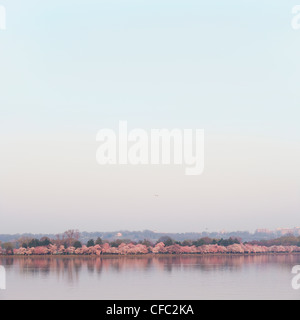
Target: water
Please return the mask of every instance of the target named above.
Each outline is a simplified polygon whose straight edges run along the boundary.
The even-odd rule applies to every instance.
[[[300,290],[293,290],[291,283],[294,276],[291,272],[294,265],[300,265],[300,255],[282,255],[278,256],[195,256],[151,257],[116,257],[112,258],[86,257],[0,257],[0,265],[5,266],[7,278],[7,290],[0,290],[0,300],[15,299],[104,299],[114,300],[127,299],[131,300],[140,299],[171,299],[193,299],[291,299],[296,300],[300,299]]]

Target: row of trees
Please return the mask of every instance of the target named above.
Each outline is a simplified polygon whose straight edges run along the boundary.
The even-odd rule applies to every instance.
[[[240,243],[241,241],[238,239],[229,238],[231,239],[220,239],[202,238],[198,240],[194,241],[187,240],[182,242],[176,241],[171,238],[166,236],[161,238],[155,243],[145,239],[144,241],[134,242],[129,239],[120,239],[113,241],[104,241],[100,238],[94,239],[90,239],[85,245],[88,247],[92,247],[96,245],[101,245],[105,243],[109,243],[111,247],[118,248],[122,244],[128,244],[132,243],[136,245],[139,244],[144,245],[147,247],[153,247],[159,243],[163,243],[167,246],[178,245],[183,247],[186,246],[191,246],[214,245],[227,246]],[[24,238],[20,238],[14,243],[6,243],[2,245],[2,248],[11,251],[16,248],[23,248],[27,249],[29,248],[46,247],[50,245],[55,245],[59,247],[63,246],[64,248],[73,247],[77,249],[82,247],[83,243],[79,241],[80,237],[79,231],[75,230],[70,230],[61,235],[57,235],[55,239],[51,239],[47,237],[44,237],[40,239]]]
[[[180,242],[176,241],[169,237],[161,237],[156,244],[161,242],[165,244],[167,246],[175,245],[176,244],[180,246],[195,246],[197,247],[205,245],[215,245],[224,246],[226,247],[235,244],[239,244],[243,241],[240,239],[235,238],[223,239],[214,239],[207,237],[202,238],[195,241],[190,240],[186,240],[182,242]]]
[[[177,244],[169,246],[167,246],[162,242],[150,247],[140,244],[131,244],[122,243],[118,248],[112,247],[107,243],[90,247],[85,245],[80,248],[70,247],[66,248],[63,246],[50,245],[46,247],[24,248],[14,249],[11,254],[27,256],[36,255],[91,255],[95,256],[106,255],[126,255],[167,254],[177,255],[190,254],[199,254],[203,255],[210,254],[224,254],[222,255],[233,254],[283,254],[300,253],[300,247],[294,246],[276,246],[268,247],[245,244],[234,244],[227,247],[216,245],[205,245],[197,247],[195,246],[181,246]]]
[[[140,245],[149,248],[153,248],[159,244],[164,244],[165,247],[169,247],[176,246],[176,248],[181,247],[185,248],[190,247],[215,246],[226,248],[235,245],[242,244],[242,240],[237,238],[221,239],[215,239],[207,237],[202,238],[195,241],[187,240],[181,242],[173,240],[173,239],[167,236],[161,237],[155,244],[147,240],[136,242],[134,242],[129,239],[119,239],[111,242],[103,240],[100,238],[94,239],[90,239],[87,243],[83,244],[80,240],[80,234],[78,230],[69,230],[60,235],[56,235],[55,239],[44,237],[40,239],[22,238],[13,243],[8,243],[0,244],[0,247],[6,252],[13,253],[14,249],[24,248],[25,249],[37,248],[53,246],[66,249],[71,248],[80,249],[84,247],[91,248],[98,246],[103,246],[104,244],[108,244],[110,248],[118,248],[125,245]],[[248,244],[252,246],[266,247],[283,246],[295,246],[300,247],[300,237],[296,237],[292,235],[287,236],[272,240],[260,241],[254,241]],[[244,243],[245,246],[248,243]]]
[[[48,247],[49,245],[53,245],[62,246],[66,248],[73,246],[77,248],[82,247],[82,243],[79,241],[80,237],[80,232],[77,230],[69,230],[61,234],[57,234],[55,238],[51,239],[47,237],[44,237],[40,239],[34,239],[26,237],[19,238],[19,239],[13,242],[3,243],[0,242],[0,247],[8,253],[12,253],[14,249],[22,248],[26,249],[33,248]]]
[[[269,240],[255,241],[249,242],[250,244],[264,246],[270,247],[271,246],[281,246],[279,245],[286,246],[296,246],[300,247],[300,236],[298,237],[295,236],[291,234],[292,235],[289,235],[275,239]]]

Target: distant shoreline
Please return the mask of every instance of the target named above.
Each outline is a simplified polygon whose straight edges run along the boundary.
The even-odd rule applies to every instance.
[[[230,257],[263,256],[287,256],[300,255],[300,252],[291,252],[293,253],[285,252],[280,252],[278,253],[210,253],[202,254],[198,253],[192,254],[153,254],[151,253],[147,254],[125,255],[112,254],[94,255],[35,255],[0,255],[0,258],[4,257],[5,258],[149,258],[182,257],[209,257],[213,256],[220,257]]]

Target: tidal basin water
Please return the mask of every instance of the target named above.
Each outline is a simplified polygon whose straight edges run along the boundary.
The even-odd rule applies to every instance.
[[[140,299],[144,300],[149,299],[161,300],[166,299],[193,299],[289,299],[296,300],[300,299],[300,290],[292,289],[292,267],[300,264],[300,255],[271,255],[269,256],[203,256],[126,257],[0,257],[0,264],[6,268],[6,290],[0,290],[0,300],[47,299],[84,299],[115,300],[126,299],[131,300]]]

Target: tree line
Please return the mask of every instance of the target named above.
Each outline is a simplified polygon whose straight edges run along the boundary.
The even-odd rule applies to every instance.
[[[39,239],[25,238],[21,238],[14,242],[0,243],[0,246],[5,250],[9,252],[17,248],[29,248],[46,247],[50,245],[62,246],[66,248],[73,247],[76,249],[80,248],[84,245],[88,247],[93,247],[97,245],[102,245],[107,242],[112,248],[117,248],[122,244],[132,244],[136,245],[140,244],[149,247],[153,247],[159,243],[164,243],[166,247],[176,245],[183,247],[189,247],[193,246],[200,247],[206,245],[216,245],[226,247],[236,244],[241,244],[242,240],[238,238],[220,239],[205,237],[195,240],[176,241],[168,236],[163,236],[155,242],[150,241],[146,239],[145,240],[136,242],[129,239],[119,239],[112,241],[103,240],[99,237],[96,239],[91,239],[85,243],[80,242],[80,232],[77,230],[69,230],[61,234],[56,235],[54,239],[46,237]],[[296,246],[300,247],[300,238],[293,235],[288,235],[277,239],[247,242],[249,245],[254,245],[270,247],[273,246]]]

